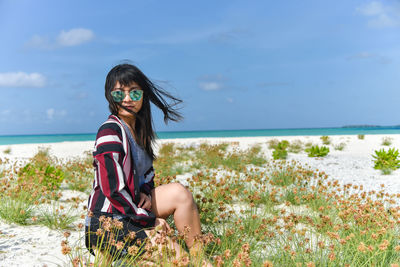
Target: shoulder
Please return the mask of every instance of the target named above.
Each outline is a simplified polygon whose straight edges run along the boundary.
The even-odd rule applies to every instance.
[[[96,139],[108,135],[117,135],[121,137],[122,139],[122,134],[124,130],[120,121],[116,116],[112,115],[110,115],[108,119],[104,122],[102,124],[99,128],[98,130]]]
[[[105,139],[105,137],[108,141],[111,137],[114,141],[121,142],[125,139],[124,136],[124,129],[118,117],[114,116],[115,115],[110,115],[108,119],[100,126],[97,133],[96,140],[98,141],[101,139]]]
[[[95,145],[95,154],[100,154],[106,152],[111,152],[109,151],[123,153],[126,149],[127,144],[126,139],[126,134],[120,121],[116,116],[111,115],[100,127],[97,133]]]

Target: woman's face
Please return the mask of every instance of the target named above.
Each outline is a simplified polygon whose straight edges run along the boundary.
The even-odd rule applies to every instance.
[[[143,103],[143,92],[138,84],[134,82],[131,83],[127,86],[121,86],[121,84],[117,81],[111,93],[112,94],[116,94],[112,92],[118,92],[117,95],[121,97],[122,101],[121,102],[117,101],[118,102],[124,107],[129,110],[133,111],[137,113],[141,110]],[[124,116],[126,117],[135,116],[124,109],[120,107],[118,113],[119,116]],[[134,101],[131,97],[132,94],[134,97]],[[140,98],[141,99],[137,100],[136,99]],[[135,90],[139,90],[140,91],[135,91]]]

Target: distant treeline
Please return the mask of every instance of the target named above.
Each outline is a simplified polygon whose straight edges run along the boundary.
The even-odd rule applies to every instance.
[[[391,128],[395,129],[400,128],[400,125],[390,126],[373,125],[344,125],[346,126],[342,126],[342,128],[383,128],[388,129],[386,128]]]

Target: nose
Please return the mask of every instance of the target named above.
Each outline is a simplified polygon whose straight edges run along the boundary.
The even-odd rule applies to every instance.
[[[125,90],[124,94],[125,94],[123,101],[126,102],[132,101],[131,100],[131,98],[129,94],[129,90],[127,93]]]

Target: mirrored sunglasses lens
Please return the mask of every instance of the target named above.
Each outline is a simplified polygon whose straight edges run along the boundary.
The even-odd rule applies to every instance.
[[[120,102],[124,99],[125,95],[124,92],[120,91],[114,91],[112,92],[111,93],[111,94],[113,98],[114,101],[116,102]]]
[[[144,91],[138,90],[133,90],[130,92],[130,96],[133,101],[138,101],[142,98],[143,92]]]

